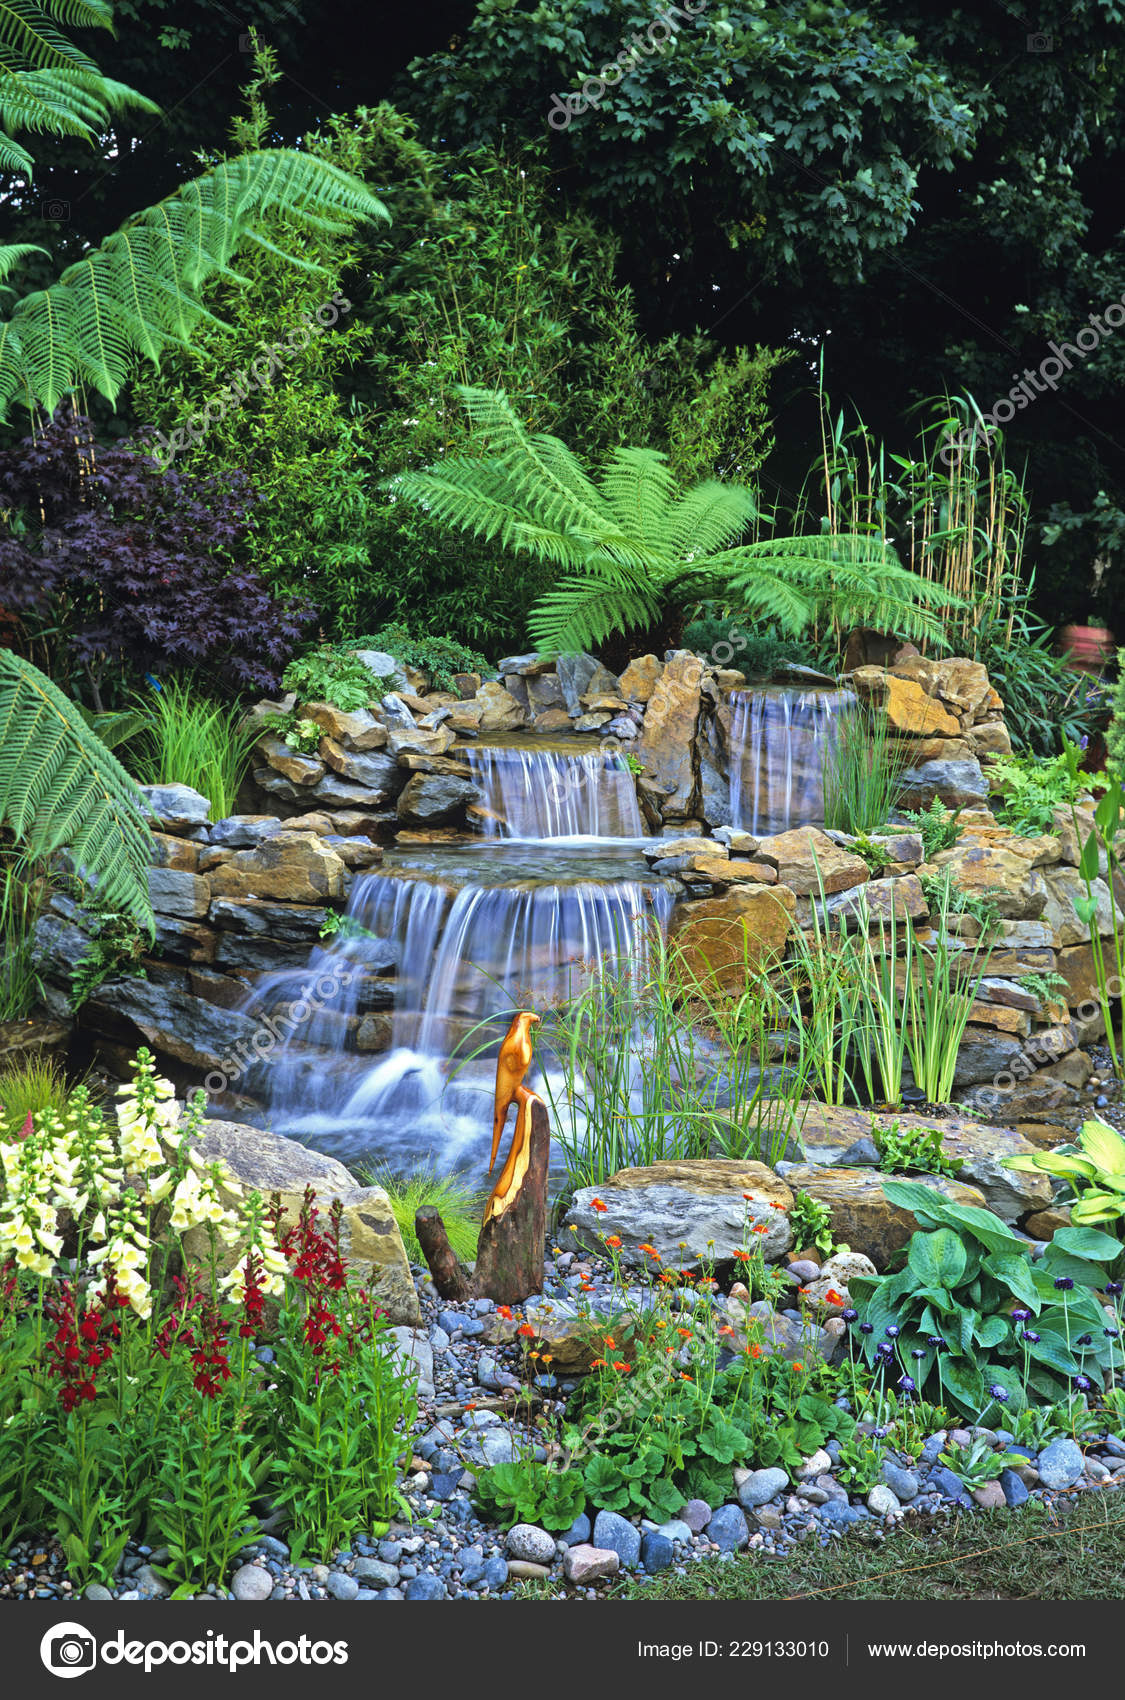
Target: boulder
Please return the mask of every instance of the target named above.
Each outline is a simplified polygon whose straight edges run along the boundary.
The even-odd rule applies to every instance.
[[[600,664],[594,657],[583,654],[558,656],[556,664],[556,675],[569,716],[577,717],[581,712],[581,696],[589,687],[590,682],[598,671]]]
[[[175,784],[139,786],[140,792],[165,832],[180,834],[207,825],[210,809],[210,800],[189,787]]]
[[[534,730],[543,733],[554,733],[568,730],[571,725],[570,718],[565,708],[551,708],[536,714],[533,723]]]
[[[761,838],[756,857],[777,867],[779,881],[799,896],[820,892],[834,893],[860,885],[869,879],[869,870],[865,861],[837,845],[826,833],[814,827],[803,827]]]
[[[395,1324],[412,1328],[421,1322],[420,1308],[400,1234],[386,1192],[380,1187],[360,1187],[344,1165],[296,1141],[256,1128],[232,1122],[209,1120],[201,1123],[195,1145],[206,1161],[222,1159],[245,1190],[257,1190],[267,1201],[274,1192],[280,1194],[285,1222],[296,1221],[307,1186],[313,1187],[324,1226],[330,1205],[338,1198],[342,1204],[341,1247],[344,1263],[362,1279]],[[203,1228],[192,1230],[186,1238],[187,1249],[206,1257],[210,1242]],[[192,1235],[199,1237],[198,1248],[192,1242]]]
[[[864,666],[856,669],[851,676],[852,686],[861,699],[870,701],[883,710],[892,731],[913,736],[956,736],[960,730],[959,719],[928,694],[918,679],[899,677],[900,669],[890,674],[877,667]]]
[[[765,887],[742,884],[731,886],[723,895],[680,903],[673,912],[670,934],[685,954],[691,971],[704,980],[713,975],[721,989],[742,990],[746,972],[780,958],[795,923],[796,897],[790,888],[780,885]]]
[[[894,1253],[907,1244],[919,1224],[909,1211],[888,1203],[882,1186],[889,1177],[868,1168],[851,1169],[816,1165],[797,1165],[786,1168],[785,1181],[795,1192],[804,1191],[830,1209],[832,1236],[855,1252],[864,1253],[881,1271]],[[959,1203],[984,1207],[984,1194],[977,1188],[941,1177],[920,1175],[911,1177]]]
[[[307,795],[328,810],[363,808],[369,810],[380,803],[394,800],[404,780],[396,760],[388,756],[373,755],[365,758],[369,762],[382,762],[377,783],[348,781],[333,773],[328,773]],[[374,769],[368,768],[369,775],[374,775]]]
[[[651,1243],[669,1268],[732,1264],[737,1251],[760,1245],[767,1260],[778,1260],[793,1242],[786,1213],[793,1201],[791,1188],[763,1163],[714,1159],[671,1161],[621,1171],[601,1186],[577,1190],[565,1221],[592,1250],[602,1251],[601,1235],[617,1235],[623,1241],[618,1254],[625,1264],[652,1269],[655,1263],[640,1247]],[[594,1199],[609,1207],[603,1212],[594,1209]],[[766,1233],[752,1237],[755,1226],[765,1226]]]
[[[414,773],[398,799],[397,816],[402,825],[427,826],[448,823],[460,815],[469,804],[480,801],[478,789],[472,781],[452,775],[443,774]]]
[[[383,747],[387,739],[387,727],[373,713],[365,709],[347,713],[328,703],[314,702],[303,704],[300,713],[302,718],[312,720],[322,728],[329,744],[353,752],[369,752]],[[323,746],[320,752],[326,758]],[[329,766],[336,765],[329,759]]]
[[[189,919],[199,919],[205,915],[210,901],[210,889],[208,879],[190,871],[163,867],[150,867],[148,871],[148,885],[150,901],[154,910],[159,913]]]
[[[214,847],[225,849],[240,849],[253,847],[282,830],[282,822],[272,815],[236,815],[220,820],[211,827],[208,834],[209,843]]]
[[[647,777],[663,791],[662,811],[665,819],[685,818],[691,813],[696,784],[694,748],[701,707],[701,662],[688,651],[674,652],[653,690],[646,712],[644,730],[636,748]]]
[[[527,723],[528,713],[502,685],[494,681],[482,683],[473,701],[481,710],[477,726],[481,733],[494,733],[520,729]],[[454,708],[447,725],[456,729],[458,710]]]
[[[154,849],[152,864],[155,868],[189,872],[194,873],[199,871],[200,848],[194,840],[169,834],[154,833],[152,837]]]
[[[326,765],[319,755],[306,754],[291,747],[280,738],[270,735],[262,738],[257,746],[258,753],[264,757],[268,766],[298,787],[310,787],[323,777],[326,771]]]
[[[103,982],[83,1007],[83,1022],[97,1031],[128,1040],[134,1045],[141,1042],[201,1072],[223,1071],[223,1064],[235,1046],[249,1047],[260,1030],[259,1022],[234,1010],[216,1007],[200,998],[147,978],[124,977]],[[301,946],[301,959],[307,959],[307,947]]]
[[[620,689],[625,698],[632,702],[647,704],[664,671],[664,665],[655,654],[649,654],[630,661],[619,678]]]
[[[988,784],[977,761],[930,760],[904,771],[898,780],[898,805],[900,809],[922,812],[929,810],[935,798],[951,809],[988,800]]]
[[[552,710],[560,710],[565,712],[566,704],[557,674],[553,672],[546,672],[540,675],[528,678],[526,684],[529,711],[536,716]]]
[[[289,941],[304,941],[309,948],[316,940],[329,914],[327,907],[293,903],[282,903],[251,898],[241,899],[217,898],[211,904],[210,919],[219,929]]]
[[[391,754],[361,753],[346,748],[335,740],[326,736],[320,740],[319,753],[328,768],[345,779],[373,791],[379,791],[387,782],[395,765]],[[377,726],[383,737],[384,744],[389,740],[386,727]]]
[[[273,899],[291,903],[317,904],[325,899],[339,899],[345,895],[347,872],[341,859],[311,835],[286,835],[279,838],[265,841],[255,848],[235,852],[229,861],[213,871],[210,877],[212,897]]]
[[[919,880],[913,873],[895,877],[871,879],[860,887],[834,893],[821,903],[818,898],[813,900],[819,914],[843,919],[847,921],[858,920],[866,913],[869,927],[878,928],[881,922],[888,924],[893,914],[896,923],[907,919],[920,920],[928,914],[928,906]]]
[[[970,895],[987,899],[1007,919],[1034,919],[1044,914],[1048,901],[1047,875],[1039,871],[1038,862],[1043,852],[1041,841],[1006,834],[985,842],[967,838],[934,856],[931,866],[938,869],[951,868],[956,885]]]
[[[1088,943],[1091,937],[1090,926],[1078,918],[1074,900],[1085,900],[1087,894],[1085,884],[1076,868],[1067,866],[1046,869],[1043,876],[1046,887],[1045,903],[1041,913],[1053,929],[1057,945],[1062,946]],[[1097,904],[1094,920],[1098,933],[1104,937],[1113,932],[1114,906],[1109,887],[1102,878],[1092,881],[1092,892]],[[1123,921],[1118,907],[1118,925]]]

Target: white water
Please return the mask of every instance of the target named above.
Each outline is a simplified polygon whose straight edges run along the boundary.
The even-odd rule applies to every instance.
[[[640,839],[644,833],[633,776],[620,755],[598,749],[571,751],[500,746],[476,746],[461,752],[471,768],[488,812],[484,825],[486,837],[545,840],[582,838],[603,839]]]
[[[737,691],[731,697],[730,807],[733,825],[760,837],[824,821],[824,767],[838,738],[843,717],[857,702],[852,691],[774,689]]]

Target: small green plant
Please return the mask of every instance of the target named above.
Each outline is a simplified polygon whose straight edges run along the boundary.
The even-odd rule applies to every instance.
[[[342,941],[357,939],[377,939],[378,935],[359,922],[357,918],[345,912],[329,910],[319,929],[318,936],[323,939],[336,938]]]
[[[586,1487],[581,1472],[571,1467],[561,1472],[530,1458],[489,1467],[478,1474],[474,1494],[476,1506],[489,1520],[507,1529],[517,1523],[533,1524],[552,1530],[567,1530],[585,1507]]]
[[[1057,972],[1051,971],[1047,973],[1030,972],[1020,975],[1016,982],[1020,987],[1039,999],[1045,1004],[1058,1003],[1065,1004],[1069,986],[1064,976]]]
[[[199,694],[196,684],[188,678],[166,678],[160,682],[158,691],[137,700],[146,715],[146,723],[130,744],[132,770],[147,784],[185,784],[208,798],[213,821],[225,818],[234,811],[238,789],[250,765],[252,747],[259,736],[257,729],[243,726],[238,708]]]
[[[42,994],[42,986],[35,962],[34,939],[35,926],[41,915],[45,894],[43,882],[32,878],[26,859],[0,847],[0,937],[3,941],[3,951],[0,957],[0,1023],[23,1020],[29,1015]]]
[[[857,1493],[866,1494],[880,1481],[885,1449],[874,1437],[862,1432],[857,1428],[851,1436],[841,1442],[839,1461],[833,1473],[837,1480]]]
[[[282,680],[286,689],[295,692],[300,702],[326,702],[345,712],[355,712],[382,698],[386,685],[354,654],[354,645],[325,644],[290,662]]]
[[[841,717],[837,738],[827,747],[822,759],[826,827],[854,835],[874,833],[886,824],[895,802],[901,778],[909,759],[892,738],[886,714],[871,715],[857,708]]]
[[[349,648],[380,651],[392,655],[400,664],[420,670],[430,677],[434,689],[444,691],[454,689],[454,675],[458,673],[486,674],[491,670],[485,656],[445,635],[413,634],[403,624],[391,624],[373,634],[351,640]]]
[[[408,1260],[417,1264],[424,1264],[424,1257],[417,1239],[414,1223],[417,1210],[431,1205],[440,1212],[453,1252],[463,1262],[475,1261],[483,1202],[479,1194],[455,1176],[441,1175],[430,1169],[419,1169],[404,1178],[393,1174],[385,1167],[363,1171],[364,1183],[382,1187],[386,1192],[402,1237]]]
[[[73,966],[70,983],[71,1008],[77,1011],[107,979],[122,975],[139,978],[147,977],[142,959],[151,947],[130,916],[118,913],[87,910],[85,916],[94,929],[86,954]]]
[[[1002,925],[1002,917],[998,908],[991,900],[967,891],[960,886],[948,869],[938,873],[920,873],[918,877],[930,911],[944,907],[946,915],[967,914],[978,921],[982,935],[996,932]]]
[[[1097,919],[1100,904],[1095,886],[1104,859],[1108,886],[1119,891],[1124,868],[1118,844],[1125,807],[1125,783],[1117,773],[1093,811],[1093,828],[1081,848],[1079,870],[1085,889],[1084,897],[1071,899],[1077,919],[1088,929],[1098,1002],[1103,1020],[1112,1068],[1119,1081],[1125,1073],[1125,997],[1120,996],[1125,979],[1125,932],[1115,903],[1110,903],[1110,929],[1107,943]],[[1079,758],[1078,748],[1068,743],[1063,747],[1070,761],[1076,765]],[[1072,804],[1070,819],[1081,843],[1080,823]]]
[[[935,795],[928,810],[918,812],[904,811],[904,818],[915,827],[922,839],[924,861],[929,862],[937,853],[952,847],[958,838],[957,824],[962,809],[950,810]]]
[[[621,755],[620,760],[628,771],[635,777],[644,773],[644,766],[640,758],[630,752]]]
[[[917,1171],[955,1177],[963,1165],[964,1160],[944,1153],[940,1129],[917,1126],[903,1127],[897,1118],[885,1126],[874,1116],[871,1123],[872,1137],[880,1156],[880,1168],[890,1172]]]
[[[275,734],[290,748],[303,753],[315,752],[323,735],[323,729],[316,721],[298,716],[291,711],[286,714],[267,714],[261,717],[259,723],[260,730]]]
[[[966,1446],[951,1442],[940,1455],[940,1462],[954,1472],[969,1490],[981,1488],[997,1480],[1004,1470],[1026,1464],[1027,1460],[1020,1454],[994,1450],[991,1440],[979,1435]]]
[[[1049,759],[1034,755],[998,757],[991,764],[990,775],[1003,795],[995,808],[999,818],[1018,835],[1035,836],[1057,831],[1055,812],[1061,808],[1072,808],[1083,794],[1105,789],[1108,783],[1104,775],[1082,772],[1079,767],[1079,747],[1068,742],[1060,754]]]
[[[803,1190],[798,1190],[788,1214],[794,1245],[800,1249],[815,1248],[825,1259],[832,1255],[835,1245],[832,1230],[832,1216],[829,1207]]]
[[[1005,1157],[1002,1161],[1005,1167],[1025,1172],[1042,1172],[1066,1182],[1071,1190],[1063,1197],[1072,1199],[1071,1218],[1076,1225],[1112,1224],[1119,1236],[1125,1234],[1125,1139],[1111,1126],[1099,1117],[1084,1123],[1078,1134],[1077,1143],[1063,1144],[1058,1149]]]
[[[61,1117],[66,1115],[70,1103],[71,1093],[62,1064],[56,1058],[46,1055],[35,1055],[13,1062],[0,1073],[0,1133],[19,1133],[30,1114],[35,1122],[47,1111]]]

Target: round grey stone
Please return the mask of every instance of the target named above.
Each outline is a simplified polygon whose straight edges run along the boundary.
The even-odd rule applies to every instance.
[[[1074,1440],[1063,1438],[1053,1442],[1040,1453],[1036,1465],[1043,1485],[1052,1489],[1063,1489],[1074,1485],[1082,1475],[1084,1466],[1083,1455]]]
[[[680,1520],[686,1524],[693,1534],[700,1534],[710,1520],[713,1513],[711,1506],[699,1499],[692,1499],[685,1504],[680,1513]]]
[[[725,1504],[716,1511],[706,1527],[707,1538],[716,1544],[722,1552],[729,1552],[747,1545],[749,1540],[749,1530],[744,1513],[738,1505]]]
[[[892,1491],[900,1502],[912,1500],[919,1492],[919,1482],[914,1472],[898,1464],[890,1458],[884,1458],[882,1468],[882,1480]]]
[[[274,1586],[274,1579],[263,1566],[255,1564],[247,1564],[240,1567],[235,1573],[231,1582],[231,1592],[236,1600],[244,1602],[260,1602],[268,1600]]]
[[[406,1587],[404,1596],[406,1600],[441,1600],[447,1598],[447,1590],[444,1582],[432,1574],[424,1573],[409,1581]]]
[[[754,1470],[749,1474],[738,1489],[738,1497],[740,1505],[745,1508],[755,1508],[773,1499],[787,1487],[789,1478],[786,1471],[776,1467]]]
[[[556,1556],[555,1541],[553,1536],[538,1526],[527,1524],[516,1524],[508,1533],[506,1543],[509,1554],[514,1559],[542,1565],[550,1565]]]

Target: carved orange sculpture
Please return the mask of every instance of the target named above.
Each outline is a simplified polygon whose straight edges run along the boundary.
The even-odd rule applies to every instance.
[[[508,1111],[522,1089],[522,1081],[532,1061],[531,1025],[539,1022],[540,1018],[532,1012],[521,1012],[514,1019],[500,1047],[497,1062],[493,1139],[488,1174],[493,1171]],[[517,1144],[519,1126],[525,1107],[521,1101],[517,1122]]]

